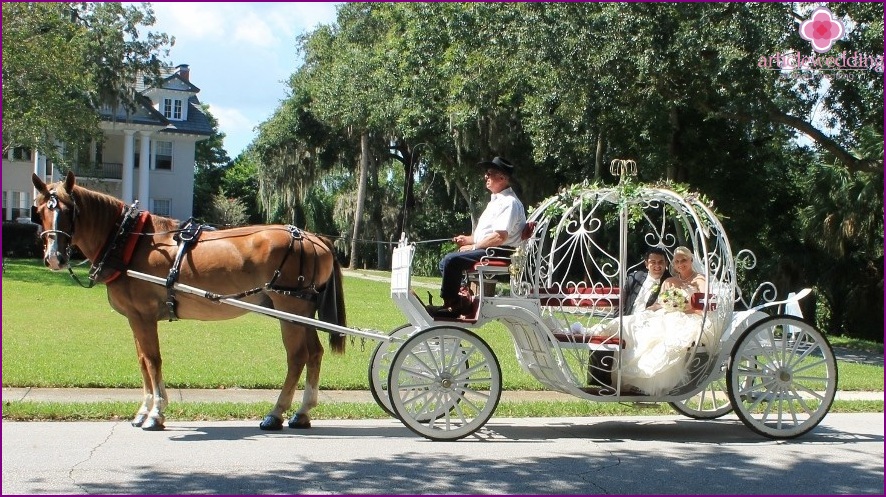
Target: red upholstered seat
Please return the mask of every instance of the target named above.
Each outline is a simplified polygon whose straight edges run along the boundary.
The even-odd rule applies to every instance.
[[[615,346],[621,345],[624,349],[624,345],[618,337],[612,337],[589,335],[561,333],[554,333],[554,337],[560,342],[573,343],[586,343],[598,345],[602,345],[603,344]]]
[[[475,271],[482,269],[495,268],[508,268],[510,264],[510,256],[486,256],[476,263],[474,264],[473,269]],[[521,232],[521,242],[524,242],[533,236],[536,225],[536,221],[527,221],[524,226]]]
[[[705,294],[700,292],[696,292],[690,296],[690,307],[693,309],[701,310],[705,308],[705,304],[708,304],[708,310],[714,310],[717,308],[716,297],[712,294]]]
[[[546,306],[587,307],[603,307],[616,306],[620,295],[620,291],[619,287],[579,287],[572,285],[568,285],[561,292],[556,288],[543,289],[539,291],[539,297],[541,305]]]

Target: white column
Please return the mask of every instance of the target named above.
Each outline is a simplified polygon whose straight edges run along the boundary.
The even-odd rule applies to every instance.
[[[45,181],[46,171],[46,158],[39,151],[35,150],[33,151],[34,165],[34,172],[39,176],[41,180]]]
[[[121,193],[123,201],[128,204],[132,203],[133,199],[133,186],[134,162],[133,158],[134,148],[134,130],[124,130],[124,140],[123,155],[122,176]]]
[[[45,157],[36,149],[32,151],[34,163],[34,172],[42,181],[46,182],[46,161]],[[38,192],[37,192],[36,188],[32,188],[32,195],[35,199]],[[10,195],[9,199],[9,203],[12,204],[12,198]]]
[[[151,149],[151,133],[147,131],[140,131],[140,137],[139,174],[138,195],[137,197],[140,202],[142,209],[150,209],[149,192],[149,168],[151,161],[151,157],[150,153]]]
[[[6,210],[6,214],[5,219],[7,221],[12,221],[12,210],[13,190],[6,190],[6,197],[7,201],[5,206]]]

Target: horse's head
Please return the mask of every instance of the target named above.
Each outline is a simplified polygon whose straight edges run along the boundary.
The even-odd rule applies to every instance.
[[[42,229],[40,236],[44,244],[44,264],[54,270],[62,269],[68,266],[77,213],[77,205],[73,195],[75,180],[73,172],[69,172],[62,182],[46,185],[37,174],[32,174],[32,181],[38,192],[35,202],[35,215],[33,221],[40,225]]]

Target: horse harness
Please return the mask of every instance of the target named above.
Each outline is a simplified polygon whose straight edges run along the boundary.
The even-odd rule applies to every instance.
[[[121,215],[99,255],[94,260],[89,273],[89,278],[93,283],[97,282],[107,284],[117,279],[126,269],[131,261],[145,224],[150,214],[146,211],[138,211],[138,200],[128,207],[123,205]]]
[[[89,272],[90,284],[84,285],[77,277],[69,265],[68,269],[75,282],[86,288],[91,288],[97,282],[110,283],[119,277],[129,264],[138,242],[139,236],[149,216],[148,211],[139,211],[137,207],[138,201],[128,207],[123,203],[121,215],[107,240],[97,256],[92,258],[93,262]],[[72,209],[71,232],[67,233],[56,228],[39,233],[41,238],[49,234],[64,235],[73,241],[74,231],[76,224],[76,216],[78,211],[76,199],[71,191]],[[51,189],[46,204],[50,211],[58,210],[60,202],[56,189]],[[71,254],[72,245],[67,246],[68,258]]]
[[[314,274],[307,286],[288,287],[276,285],[276,281],[282,275],[282,269],[293,249],[295,242],[299,243],[300,253],[304,254],[303,245],[305,239],[303,230],[291,225],[285,225],[286,230],[290,233],[289,245],[279,265],[269,282],[262,286],[238,293],[222,295],[211,292],[205,292],[204,297],[217,302],[223,299],[237,299],[249,296],[264,291],[269,291],[317,303],[319,293],[315,284],[318,264],[313,264]],[[210,226],[198,224],[192,218],[183,224],[182,228],[174,238],[178,243],[178,249],[176,257],[166,280],[167,296],[167,307],[169,311],[169,321],[179,320],[176,314],[175,284],[179,276],[181,263],[185,253],[198,242],[200,236],[204,230],[216,230]],[[300,258],[299,282],[305,282],[303,274],[305,258]]]
[[[152,235],[142,231],[150,215],[149,211],[139,211],[137,201],[128,207],[123,203],[121,214],[102,249],[94,259],[89,272],[90,283],[85,285],[79,281],[69,265],[69,271],[74,279],[83,287],[90,288],[97,282],[107,284],[117,279],[126,270],[130,263],[141,236]],[[304,275],[305,257],[300,257],[299,286],[291,287],[276,285],[277,279],[281,276],[283,268],[297,241],[302,255],[305,239],[304,232],[297,227],[290,225],[284,227],[290,233],[289,247],[270,281],[262,286],[238,293],[225,295],[207,292],[202,296],[215,302],[229,298],[243,298],[266,290],[316,303],[320,294],[315,283],[319,264],[313,264],[314,274],[308,285],[303,284],[306,279]],[[214,227],[196,223],[192,218],[185,222],[174,237],[178,246],[177,253],[166,280],[167,296],[167,305],[170,321],[178,320],[176,313],[177,302],[174,286],[180,274],[180,266],[185,254],[197,243],[203,231],[208,230],[215,231]],[[76,200],[71,193],[74,214],[72,218],[70,233],[54,228],[40,233],[41,238],[51,234],[64,235],[72,241],[77,210]],[[53,211],[57,210],[60,202],[57,193],[54,189],[49,192],[47,207]],[[67,250],[71,251],[70,243]]]

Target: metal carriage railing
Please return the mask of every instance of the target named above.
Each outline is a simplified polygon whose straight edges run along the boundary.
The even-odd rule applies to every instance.
[[[542,319],[561,342],[588,342],[582,333],[613,321],[621,321],[626,313],[621,291],[626,275],[641,266],[643,253],[650,247],[662,248],[672,257],[676,246],[686,246],[695,254],[698,272],[704,275],[708,285],[707,295],[702,296],[703,312],[699,335],[686,355],[687,380],[672,391],[676,395],[703,387],[712,371],[722,360],[719,353],[729,348],[722,345],[730,339],[732,316],[737,290],[735,263],[726,234],[716,215],[699,195],[682,193],[674,185],[640,186],[630,181],[630,164],[618,164],[624,169],[612,172],[623,175],[618,186],[575,185],[546,200],[530,213],[529,220],[536,223],[535,233],[512,260],[512,295],[540,300]],[[611,362],[616,364],[621,348],[621,322],[618,334],[589,346],[562,346],[566,360],[575,376],[581,376],[593,350],[610,350],[614,357]],[[586,373],[590,382],[595,372],[588,369]]]

